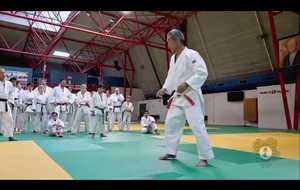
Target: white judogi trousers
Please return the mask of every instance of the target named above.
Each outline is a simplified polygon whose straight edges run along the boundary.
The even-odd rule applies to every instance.
[[[1,131],[5,137],[13,137],[14,135],[14,131],[13,120],[10,108],[9,107],[7,112],[0,112],[0,119]]]
[[[104,134],[105,132],[104,119],[103,114],[102,114],[96,112],[95,116],[92,116],[91,114],[90,119],[91,123],[90,124],[90,132],[96,134],[100,133]]]
[[[143,133],[154,133],[152,132],[158,129],[158,128],[156,124],[157,123],[153,123],[149,124],[149,126],[148,126],[142,126],[141,131]],[[149,129],[148,127],[149,127],[151,128]]]
[[[67,123],[67,118],[68,112],[67,108],[68,108],[67,104],[63,104],[65,105],[57,105],[54,110],[58,113],[59,119],[65,123]]]
[[[125,111],[123,113],[123,129],[126,130],[130,130],[131,118],[131,112]]]
[[[110,115],[111,116],[110,119],[110,130],[113,130],[115,122],[117,119],[119,130],[122,130],[122,112],[120,111],[118,112],[114,111],[116,112],[111,112]]]
[[[16,117],[15,128],[16,128],[23,131],[25,130],[26,118],[26,113],[24,112],[23,108],[19,107],[17,113]]]
[[[34,131],[39,132],[49,131],[48,126],[48,115],[47,113],[43,113],[43,114],[40,112],[35,112],[34,114],[33,112],[32,121],[32,127]]]
[[[85,105],[81,105],[80,108],[79,106],[76,112],[75,117],[72,128],[72,133],[79,133],[80,129],[80,124],[82,120],[84,120],[86,129],[87,129],[88,132],[90,129],[89,124],[90,126],[90,113],[91,115],[90,109],[89,107]]]
[[[166,143],[167,153],[170,154],[176,155],[177,151],[177,146],[181,139],[182,131],[186,121],[187,120],[196,138],[198,154],[198,158],[204,160],[213,159],[214,155],[212,148],[209,142],[207,131],[205,126],[204,117],[204,111],[199,98],[195,98],[195,105],[191,106],[178,106],[171,104],[171,105],[167,113],[166,120],[165,125],[166,123],[165,139]]]
[[[73,122],[75,118],[75,113],[76,109],[74,104],[69,104],[68,106],[67,117],[66,121],[68,121],[65,124],[65,128],[63,128],[67,131],[71,130],[73,123]]]

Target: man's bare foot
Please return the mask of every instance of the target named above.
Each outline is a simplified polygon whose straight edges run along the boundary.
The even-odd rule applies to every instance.
[[[199,161],[196,166],[199,167],[207,167],[208,165],[208,161],[206,160],[199,160]]]

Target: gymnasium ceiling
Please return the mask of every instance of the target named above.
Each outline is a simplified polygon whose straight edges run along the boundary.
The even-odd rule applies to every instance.
[[[164,81],[167,71],[167,59],[165,41],[165,31],[175,26],[185,23],[187,32],[187,43],[189,47],[198,50],[206,62],[209,73],[208,81],[220,80],[230,77],[269,70],[273,69],[274,57],[270,26],[267,12],[257,12],[253,11],[245,12],[240,11],[236,12],[225,11],[207,12],[158,11],[154,12],[108,11],[89,12],[85,11],[64,12],[44,11],[0,11],[0,52],[13,54],[19,56],[23,55],[32,67],[37,67],[45,63],[50,62],[66,65],[76,72],[85,72],[93,70],[102,74],[115,70],[114,60],[118,61],[121,68],[120,72],[126,69],[126,77],[129,83],[135,87],[142,88],[145,94],[154,93]],[[293,12],[282,12],[275,16],[275,21],[278,39],[299,33],[300,15]],[[68,58],[53,56],[54,51],[66,52],[70,54]]]

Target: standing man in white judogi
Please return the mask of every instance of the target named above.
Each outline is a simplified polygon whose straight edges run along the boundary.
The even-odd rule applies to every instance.
[[[123,130],[129,131],[130,129],[131,120],[131,116],[134,110],[134,108],[133,104],[130,100],[130,96],[128,96],[127,95],[126,100],[122,105],[123,118],[122,125]]]
[[[63,121],[65,124],[67,121],[67,117],[68,109],[67,111],[69,101],[70,91],[65,87],[66,85],[66,80],[61,80],[60,84],[53,89],[53,93],[52,94],[55,101],[55,105],[56,105],[54,110],[59,114],[59,119]]]
[[[17,81],[16,85],[17,89],[15,96],[15,105],[17,110],[15,124],[15,131],[17,132],[21,132],[22,126],[20,125],[24,125],[24,121],[22,121],[22,118],[24,118],[23,102],[23,98],[24,90],[22,88],[20,81]]]
[[[32,83],[28,83],[27,86],[27,88],[22,95],[23,111],[24,111],[22,115],[25,116],[20,120],[23,120],[24,121],[21,130],[24,131],[26,130],[27,123],[30,123],[32,127],[33,115],[34,117],[33,104],[33,100],[36,94],[33,89],[33,85]],[[36,131],[33,130],[34,134]]]
[[[69,96],[68,96],[67,117],[67,123],[63,124],[65,125],[64,129],[66,130],[64,131],[70,132],[71,130],[71,129],[75,115],[76,109],[75,102],[76,98],[76,94],[72,93],[72,88],[70,85],[68,88],[70,92]]]
[[[119,88],[115,88],[115,92],[112,94],[111,94],[110,98],[113,108],[113,110],[111,116],[111,131],[114,127],[115,122],[117,119],[119,130],[122,131],[122,116],[121,107],[124,100],[124,96],[120,93]]]
[[[85,123],[85,125],[86,131],[91,132],[89,131],[90,127],[90,110],[92,103],[91,95],[90,92],[87,91],[87,86],[84,84],[82,84],[81,86],[81,90],[77,93],[76,101],[75,99],[77,109],[74,121],[72,128],[72,135],[78,134],[80,131],[80,123],[82,120],[83,119]]]
[[[106,92],[107,99],[106,106],[107,104],[107,109],[105,110],[106,114],[106,115],[107,131],[110,132],[112,131],[113,126],[113,122],[111,121],[113,112],[113,105],[110,92],[108,89]]]
[[[11,84],[12,83],[14,90],[13,97],[10,99],[14,100],[8,104],[10,105],[13,119],[13,123],[14,129],[14,131],[16,127],[16,123],[17,107],[17,98],[18,94],[17,81],[15,77],[12,77],[10,80]]]
[[[205,62],[204,61],[197,51],[185,47],[184,42],[184,35],[179,29],[173,29],[168,33],[167,38],[168,46],[173,54],[170,60],[170,66],[167,77],[163,86],[157,93],[157,97],[161,97],[165,94],[170,94],[175,91],[174,95],[169,99],[168,110],[165,123],[166,125],[165,137],[167,152],[167,154],[159,158],[162,160],[167,160],[176,159],[177,146],[181,139],[182,131],[186,121],[187,120],[192,129],[197,141],[198,157],[199,161],[196,166],[203,167],[208,166],[208,160],[214,157],[213,151],[209,141],[204,121],[204,99],[202,94],[201,87],[207,78],[208,74]]]
[[[47,108],[48,98],[49,98],[46,93],[44,89],[44,86],[40,85],[39,87],[38,85],[38,93],[35,93],[33,101],[33,105],[32,108],[34,111],[32,119],[33,118],[32,124],[33,122],[33,130],[37,132],[47,133],[49,130],[47,126],[48,126],[48,112]]]
[[[5,69],[1,68],[0,69],[0,118],[1,132],[6,138],[7,136],[9,141],[13,141],[17,140],[14,137],[14,131],[13,120],[10,105],[9,107],[9,102],[13,102],[13,98],[14,88],[11,82],[6,80],[5,77]]]
[[[90,126],[91,130],[92,138],[94,138],[96,134],[100,133],[100,137],[106,137],[105,133],[104,118],[104,111],[106,106],[104,103],[102,95],[102,91],[101,87],[99,87],[97,92],[93,92],[92,99],[91,115],[90,120],[91,121]]]
[[[48,98],[48,100],[47,109],[49,113],[46,115],[48,115],[47,119],[47,123],[51,116],[51,114],[54,110],[55,112],[55,99],[53,95],[53,88],[49,87],[47,84],[47,79],[40,79],[39,83],[39,87],[41,84],[44,88],[45,92],[45,94]],[[34,93],[38,93],[38,88],[35,88]]]

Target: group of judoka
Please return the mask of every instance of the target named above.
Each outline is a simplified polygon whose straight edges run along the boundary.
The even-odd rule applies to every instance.
[[[5,77],[5,69],[0,68],[0,135],[4,135],[10,141],[16,141],[14,137],[16,133],[23,133],[29,130],[28,126],[32,126],[32,133],[47,134],[52,136],[63,137],[65,132],[69,132],[73,135],[78,135],[80,131],[81,123],[84,122],[85,132],[94,137],[98,135],[105,138],[107,133],[113,130],[116,121],[120,131],[125,131],[130,130],[131,116],[134,109],[133,104],[130,100],[130,96],[124,97],[116,87],[112,94],[102,86],[98,87],[97,91],[88,92],[86,84],[81,84],[79,92],[73,93],[72,87],[66,85],[66,80],[61,80],[58,86],[52,88],[48,86],[45,79],[40,80],[38,85],[35,89],[31,83],[28,83],[26,88],[22,88],[21,83],[14,78],[7,80]]]
[[[24,130],[24,123],[28,117],[32,118],[34,132],[53,133],[58,136],[62,136],[64,131],[70,130],[72,134],[78,134],[81,120],[85,122],[86,132],[94,136],[99,132],[101,137],[105,137],[104,118],[109,117],[107,131],[111,131],[116,119],[120,130],[129,130],[130,116],[134,109],[129,96],[123,104],[124,98],[117,88],[113,94],[105,93],[103,88],[99,87],[97,92],[88,92],[85,84],[81,85],[81,89],[76,95],[71,93],[72,89],[67,89],[63,79],[58,86],[53,89],[47,86],[45,80],[41,80],[40,84],[35,90],[31,84],[28,84],[27,88],[24,92],[18,83],[13,83],[6,81],[4,76],[5,71],[0,68],[0,120],[3,133],[11,140],[15,140],[13,137],[14,129]],[[170,59],[170,67],[165,82],[161,89],[155,94],[160,98],[166,95],[171,96],[168,102],[168,109],[165,124],[165,133],[166,153],[159,158],[161,160],[172,160],[177,158],[177,146],[181,140],[182,128],[187,120],[196,138],[198,153],[198,158],[197,167],[208,167],[208,160],[214,158],[214,153],[209,140],[204,120],[204,100],[201,88],[208,76],[208,73],[205,61],[197,51],[190,49],[185,46],[185,37],[181,31],[177,29],[173,29],[167,33],[167,39],[168,47],[173,54]],[[159,134],[154,118],[146,112],[141,120],[142,132],[147,133],[150,131]],[[123,121],[121,120],[123,112]]]

